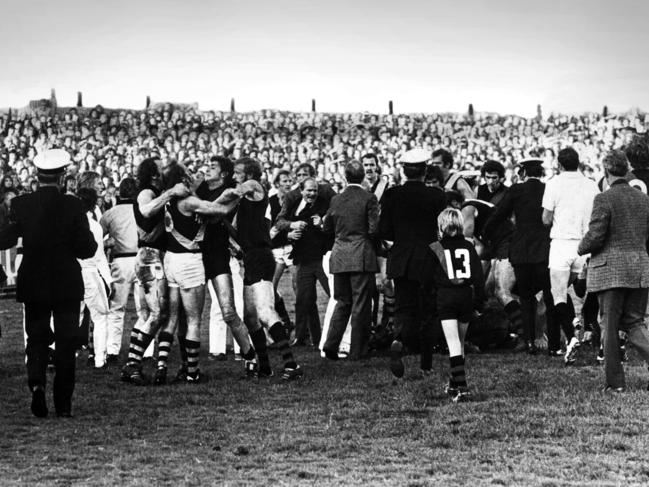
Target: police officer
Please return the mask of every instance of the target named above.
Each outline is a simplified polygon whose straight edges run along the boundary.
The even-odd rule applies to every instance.
[[[412,149],[404,154],[402,161],[404,174],[406,181],[404,185],[391,188],[385,192],[381,201],[381,211],[379,225],[379,235],[382,239],[393,242],[387,261],[387,277],[394,280],[395,292],[395,313],[394,340],[391,345],[390,368],[395,377],[400,378],[404,376],[404,366],[401,358],[405,341],[406,345],[419,343],[421,358],[420,367],[424,374],[430,372],[432,365],[433,329],[435,321],[433,272],[434,256],[428,246],[437,239],[437,217],[446,205],[443,192],[426,186],[424,182],[426,163],[431,157],[431,153],[423,149]]]
[[[48,346],[55,342],[55,374],[53,386],[54,406],[58,417],[71,417],[72,396],[75,383],[75,348],[78,331],[80,303],[84,295],[84,284],[78,259],[90,258],[94,255],[97,245],[89,228],[88,221],[82,210],[80,201],[73,196],[61,194],[60,188],[63,182],[65,168],[70,162],[70,156],[64,149],[50,149],[36,156],[33,162],[38,171],[39,188],[36,192],[19,196],[13,200],[10,218],[12,223],[0,233],[0,248],[5,249],[15,246],[18,238],[23,237],[23,259],[17,276],[17,302],[24,302],[27,343],[26,348],[28,385],[32,393],[31,412],[38,417],[45,417],[48,413],[45,393]],[[53,317],[54,331],[49,326]]]

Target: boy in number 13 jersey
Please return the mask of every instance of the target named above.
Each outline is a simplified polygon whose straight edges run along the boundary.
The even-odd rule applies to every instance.
[[[452,398],[455,403],[467,400],[469,395],[465,372],[464,341],[470,319],[474,311],[482,309],[484,298],[484,279],[480,260],[472,244],[463,237],[463,218],[461,212],[455,209],[447,208],[438,216],[438,225],[440,240],[429,245],[437,259],[434,271],[434,280],[437,286],[437,309],[449,351],[451,376],[446,391]]]

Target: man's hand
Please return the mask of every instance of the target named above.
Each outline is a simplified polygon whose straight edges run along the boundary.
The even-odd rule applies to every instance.
[[[291,230],[298,230],[301,232],[307,227],[307,223],[303,221],[293,221],[295,222],[291,222],[290,227]]]
[[[274,226],[270,228],[270,238],[273,239],[279,234],[279,230]]]
[[[227,201],[231,201],[235,199],[239,199],[242,195],[242,193],[236,188],[229,188],[225,190],[224,190],[219,199]]]
[[[311,218],[314,225],[315,226],[321,226],[322,224],[322,218],[318,215],[313,215]]]
[[[181,183],[178,183],[170,189],[170,194],[175,197],[182,198],[186,197],[190,194],[190,190],[185,185]]]
[[[294,241],[298,240],[300,239],[302,235],[302,231],[300,230],[291,230],[288,234],[288,239]]]

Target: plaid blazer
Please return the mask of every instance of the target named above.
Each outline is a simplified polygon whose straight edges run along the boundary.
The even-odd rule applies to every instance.
[[[649,197],[631,186],[624,180],[616,180],[608,191],[598,194],[595,198],[588,232],[580,242],[578,251],[580,255],[592,253],[588,269],[587,286],[589,291],[594,292],[615,288],[649,288],[649,256],[647,252],[647,244],[649,237]]]

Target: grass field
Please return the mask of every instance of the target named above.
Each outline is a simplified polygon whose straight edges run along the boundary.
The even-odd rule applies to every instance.
[[[406,381],[393,386],[386,359],[379,357],[356,363],[327,363],[313,349],[296,349],[307,374],[302,381],[283,384],[278,377],[262,381],[244,380],[242,362],[208,362],[203,345],[202,368],[212,379],[206,384],[139,388],[119,382],[119,368],[97,373],[85,365],[85,356],[79,357],[73,419],[37,419],[30,415],[22,350],[21,309],[14,301],[0,301],[0,322],[3,332],[0,355],[0,485],[353,485],[649,485],[647,369],[633,356],[627,367],[629,392],[613,396],[602,394],[603,372],[593,363],[591,351],[582,350],[581,367],[565,368],[559,358],[506,354],[470,355],[467,360],[469,382],[475,394],[472,402],[453,405],[441,390],[447,373],[447,357],[435,356],[436,375],[422,379],[416,375],[417,360],[407,357]],[[176,350],[170,359],[174,367],[178,362]],[[272,363],[279,368],[279,358],[275,353]],[[128,313],[129,328],[133,321],[133,312]]]

